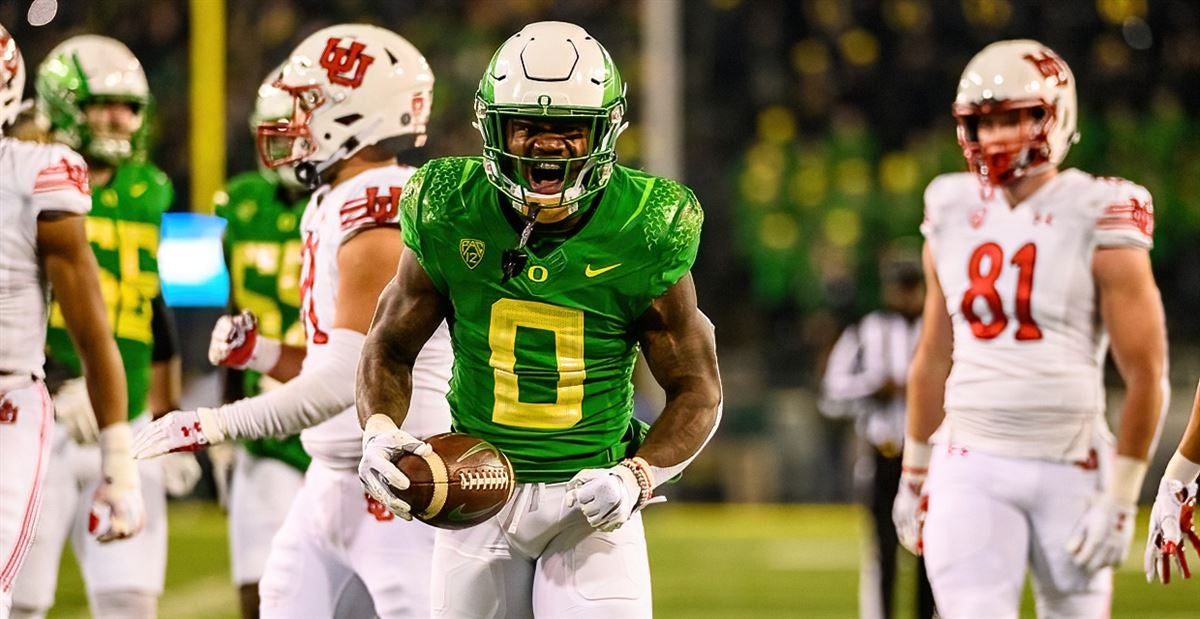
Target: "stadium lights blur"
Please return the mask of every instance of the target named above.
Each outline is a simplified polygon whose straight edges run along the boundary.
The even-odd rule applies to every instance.
[[[171,307],[220,307],[228,304],[229,278],[223,255],[222,237],[226,223],[224,219],[215,216],[192,213],[166,213],[163,217],[162,233],[158,256],[160,281],[165,302]]]

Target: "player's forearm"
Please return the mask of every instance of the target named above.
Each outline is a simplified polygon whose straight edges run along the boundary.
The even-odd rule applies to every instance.
[[[674,396],[668,393],[667,403],[659,417],[651,427],[644,441],[635,454],[644,459],[650,466],[663,469],[670,469],[687,464],[697,456],[715,433],[721,417],[721,401],[719,385],[699,387]],[[658,484],[667,479],[655,479]]]
[[[1120,418],[1117,436],[1117,454],[1145,461],[1160,429],[1160,420],[1165,400],[1167,387],[1163,375],[1163,363],[1147,362],[1133,372],[1123,372],[1126,389],[1126,397]]]
[[[128,394],[126,388],[126,374],[115,341],[110,337],[105,337],[89,345],[86,354],[80,346],[76,346],[83,364],[88,394],[100,429],[128,420]]]
[[[913,360],[908,378],[907,393],[907,406],[906,435],[911,439],[926,443],[941,424],[945,416],[944,405],[945,383],[950,371],[950,365],[938,363],[924,355],[918,354]]]
[[[276,389],[264,394],[221,406],[214,413],[221,426],[220,430],[226,439],[246,438],[278,437],[290,435],[317,424],[342,412],[354,404],[354,367],[362,349],[363,335],[354,331],[345,329],[332,329],[322,363]]]
[[[85,244],[78,254],[65,260],[61,255],[50,255],[45,258],[46,271],[63,313],[69,335],[83,366],[88,394],[100,428],[128,420],[128,397],[125,372],[118,348],[109,328],[104,301],[100,293],[95,259]]]
[[[280,355],[274,366],[266,374],[275,380],[285,383],[299,375],[307,352],[307,348],[293,346],[285,344],[280,344]]]
[[[360,424],[364,426],[371,416],[381,414],[393,420],[398,428],[406,418],[411,399],[413,366],[416,360],[388,342],[387,322],[380,322],[369,331],[359,364],[356,385],[356,406]]]

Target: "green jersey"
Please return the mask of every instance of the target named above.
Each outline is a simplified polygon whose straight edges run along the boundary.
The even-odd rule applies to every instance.
[[[521,482],[563,482],[584,468],[611,466],[632,452],[642,433],[634,420],[632,374],[638,351],[635,322],[656,299],[688,272],[696,256],[703,214],[693,192],[679,183],[618,166],[588,220],[556,246],[532,251],[521,274],[502,282],[501,254],[517,244],[518,234],[507,219],[495,188],[487,181],[480,158],[447,158],[429,161],[410,180],[401,201],[403,239],[452,308],[450,321],[454,363],[449,395],[454,429],[489,440],[509,457]]]
[[[160,169],[150,163],[128,162],[117,167],[107,185],[93,187],[93,205],[86,222],[87,235],[98,262],[101,291],[106,304],[107,314],[126,373],[130,419],[144,413],[151,383],[154,342],[152,323],[154,301],[160,294],[157,257],[162,215],[170,206],[175,196],[171,182]],[[55,302],[51,307],[47,343],[48,356],[66,365],[76,374],[81,373],[81,362],[69,338],[61,309]]]
[[[229,263],[234,305],[256,313],[260,334],[294,346],[305,346],[303,326],[299,319],[301,256],[299,225],[305,202],[290,205],[278,183],[258,172],[247,172],[233,178],[215,198],[215,213],[227,221],[225,245]],[[306,469],[310,461],[296,435],[283,439],[268,438],[246,441],[246,449],[255,456],[275,458],[302,470]],[[248,369],[243,375],[243,393],[250,397],[262,392],[263,382],[270,379]]]

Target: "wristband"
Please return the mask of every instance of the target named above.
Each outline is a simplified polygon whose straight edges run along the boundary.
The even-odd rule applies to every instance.
[[[137,469],[131,454],[133,439],[132,429],[127,421],[123,421],[106,426],[99,432],[98,442],[101,452],[101,474],[110,483],[120,486],[130,486],[138,483]]]
[[[269,373],[277,364],[282,355],[282,346],[281,341],[269,338],[258,337],[255,343],[254,349],[249,359],[246,363],[245,368],[264,374]]]
[[[933,446],[926,442],[918,440],[910,436],[906,436],[903,450],[902,461],[902,471],[908,473],[924,474],[927,473],[932,456]]]
[[[635,511],[649,502],[653,495],[653,483],[649,468],[645,460],[639,457],[635,457],[630,459],[622,460],[619,465],[629,469],[633,474],[639,489],[639,495],[634,507]]]
[[[1142,484],[1148,465],[1146,461],[1122,455],[1117,455],[1113,464],[1111,475],[1104,493],[1110,500],[1119,505],[1131,506],[1137,504]]]
[[[1177,450],[1168,463],[1164,475],[1165,478],[1172,479],[1180,481],[1186,485],[1195,482],[1200,474],[1200,463],[1193,462]]]

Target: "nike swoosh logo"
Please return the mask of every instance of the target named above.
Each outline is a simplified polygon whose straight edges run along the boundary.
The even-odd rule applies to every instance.
[[[585,277],[591,278],[612,270],[622,266],[623,263],[618,263],[609,266],[597,269],[593,269],[590,264],[586,265],[585,270]]]
[[[446,516],[450,521],[457,522],[463,522],[472,520],[484,514],[492,509],[492,507],[488,507],[481,510],[469,512],[464,512],[463,509],[464,506],[460,504]]]

